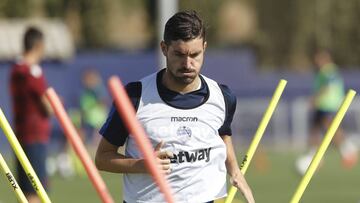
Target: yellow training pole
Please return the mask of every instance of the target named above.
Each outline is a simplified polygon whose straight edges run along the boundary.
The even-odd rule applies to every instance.
[[[30,163],[20,144],[17,139],[6,118],[3,112],[0,107],[0,126],[5,134],[9,142],[17,157],[28,177],[33,187],[43,203],[51,203],[51,202],[47,194],[40,181]]]
[[[336,132],[350,105],[356,94],[356,92],[355,91],[350,89],[347,94],[344,100],[325,135],[325,136],[318,150],[313,158],[311,163],[307,170],[294,195],[291,200],[291,203],[298,203],[300,200],[307,186],[310,181],[320,162],[325,152]]]
[[[0,166],[1,170],[8,181],[10,186],[12,187],[15,193],[17,198],[20,203],[28,203],[28,202],[22,191],[13,175],[10,170],[5,161],[1,153],[0,154]]]
[[[278,84],[278,85],[270,102],[268,107],[265,112],[260,123],[252,141],[248,150],[240,166],[240,169],[243,174],[245,174],[251,160],[261,139],[268,124],[282,94],[284,90],[287,83],[287,81],[282,79]],[[227,197],[225,201],[225,203],[231,203],[233,200],[237,191],[236,187],[232,186]]]

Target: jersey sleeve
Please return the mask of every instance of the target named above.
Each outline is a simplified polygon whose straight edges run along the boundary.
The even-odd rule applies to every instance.
[[[231,125],[236,108],[236,105],[237,101],[236,97],[226,85],[224,85],[220,84],[219,87],[220,87],[224,97],[225,102],[225,106],[226,110],[225,119],[223,124],[218,130],[220,136],[227,135],[231,136],[232,134]]]
[[[40,96],[44,95],[46,90],[48,86],[44,75],[43,72],[39,66],[38,68],[34,68],[30,70],[29,79],[28,84],[33,92],[37,95]]]
[[[108,117],[106,121],[100,130],[99,133],[110,143],[117,146],[123,146],[128,137],[129,134],[122,119],[119,114],[114,104],[113,104],[109,113]],[[138,108],[141,95],[141,82],[133,82],[128,84],[127,84],[125,88],[130,99],[136,111]]]

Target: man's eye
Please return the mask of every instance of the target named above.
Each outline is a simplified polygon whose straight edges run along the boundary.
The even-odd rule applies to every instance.
[[[195,54],[191,54],[190,57],[193,58],[194,58],[200,55],[200,53],[193,53]]]

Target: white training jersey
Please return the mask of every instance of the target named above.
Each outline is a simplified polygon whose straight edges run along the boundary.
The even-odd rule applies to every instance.
[[[171,106],[163,101],[158,92],[156,78],[158,74],[155,73],[146,77],[141,80],[142,87],[141,96],[137,112],[137,118],[143,126],[154,148],[161,140],[165,142],[162,150],[167,150],[173,152],[175,156],[171,161],[172,172],[166,176],[174,196],[176,203],[201,203],[217,199],[226,196],[226,168],[225,164],[226,156],[226,147],[217,130],[223,125],[226,114],[225,101],[221,90],[218,84],[214,81],[202,75],[209,89],[209,95],[206,102],[195,108],[187,109],[182,109]],[[146,174],[124,174],[124,200],[128,203],[142,202],[151,203],[160,203],[165,202],[163,195],[160,191],[150,175]],[[132,136],[129,136],[126,142],[125,156],[135,158],[141,158],[140,153]]]

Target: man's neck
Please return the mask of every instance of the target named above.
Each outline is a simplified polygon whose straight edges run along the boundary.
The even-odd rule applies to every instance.
[[[162,78],[162,84],[167,88],[173,91],[183,94],[185,94],[196,90],[199,89],[200,83],[201,85],[201,80],[199,76],[196,77],[192,83],[188,84],[181,84],[174,79],[167,71],[164,71]]]
[[[22,60],[27,64],[30,66],[35,65],[39,63],[39,59],[35,54],[31,53],[24,53],[23,58]]]

